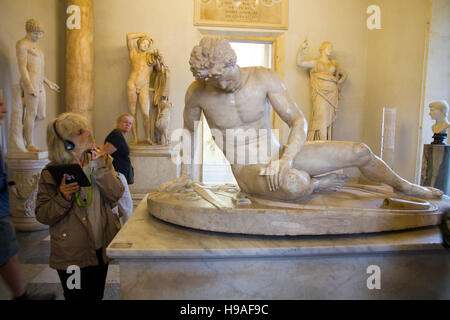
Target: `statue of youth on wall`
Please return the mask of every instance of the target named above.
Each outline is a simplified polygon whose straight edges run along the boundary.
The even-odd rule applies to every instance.
[[[320,54],[319,58],[308,61],[303,61],[303,51],[309,46],[306,39],[300,46],[297,58],[297,64],[299,67],[310,68],[310,73],[311,91],[313,108],[312,113],[312,118],[307,137],[307,141],[318,140],[332,140],[332,126],[336,118],[336,114],[338,109],[339,95],[339,85],[343,83],[347,77],[347,73],[340,69],[337,61],[329,58],[332,52],[333,46],[331,42],[323,42],[319,49]]]
[[[440,190],[413,184],[403,179],[394,172],[364,144],[352,142],[322,141],[306,141],[307,122],[298,106],[286,91],[286,87],[280,79],[272,70],[261,67],[240,68],[236,63],[236,55],[226,39],[204,38],[192,51],[190,59],[191,70],[196,80],[191,84],[186,93],[184,113],[184,127],[190,134],[193,142],[194,123],[200,120],[202,110],[211,130],[222,132],[223,143],[218,143],[231,165],[232,171],[242,192],[275,200],[296,201],[317,191],[336,190],[345,183],[345,176],[329,172],[348,167],[356,167],[371,181],[389,184],[398,192],[417,197],[431,198],[443,195]],[[270,107],[288,124],[290,130],[286,146],[282,146],[275,136],[271,134]],[[174,180],[164,183],[158,191],[169,191],[192,185],[191,164],[182,163],[182,176]],[[270,149],[268,153],[263,152],[256,163],[241,163],[235,159],[234,155],[250,154],[261,148],[260,140],[265,137]],[[244,131],[253,130],[267,136],[256,139],[237,139],[230,135],[231,141],[227,141],[229,133],[232,129]],[[233,153],[227,152],[230,146],[235,149]]]
[[[16,47],[16,53],[20,77],[20,84],[23,92],[24,116],[23,124],[24,128],[23,132],[27,150],[30,152],[39,152],[43,151],[34,145],[33,140],[33,135],[34,129],[38,122],[44,119],[46,115],[46,95],[44,83],[51,89],[58,92],[60,88],[57,84],[50,81],[44,76],[44,54],[37,44],[43,35],[44,31],[39,22],[33,19],[28,19],[25,24],[26,36],[17,42]]]
[[[147,35],[143,33],[129,33],[126,37],[131,67],[131,71],[127,83],[127,96],[130,112],[134,118],[134,125],[132,128],[133,140],[130,144],[139,144],[138,134],[137,105],[139,103],[144,125],[145,136],[145,140],[150,146],[155,143],[151,138],[151,125],[155,122],[150,120],[150,91],[158,92],[164,89],[159,88],[151,88],[150,84],[153,71],[161,73],[162,57],[157,49],[150,50],[154,41]],[[158,81],[157,86],[162,82],[165,86],[165,81]],[[158,79],[159,77],[153,77]]]

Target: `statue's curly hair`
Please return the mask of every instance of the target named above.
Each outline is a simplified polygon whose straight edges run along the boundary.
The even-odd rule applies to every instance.
[[[148,36],[144,36],[139,38],[138,37],[137,44],[138,48],[140,47],[140,43],[146,40],[149,42],[149,46],[151,46],[153,43],[153,39]]]
[[[205,37],[200,41],[199,45],[195,46],[192,51],[189,62],[191,71],[197,81],[204,81],[208,76],[209,69],[215,64],[219,62],[225,67],[236,64],[237,56],[226,39],[220,38]]]
[[[25,28],[26,32],[44,32],[43,28],[42,27],[38,21],[34,19],[28,19],[25,24]]]

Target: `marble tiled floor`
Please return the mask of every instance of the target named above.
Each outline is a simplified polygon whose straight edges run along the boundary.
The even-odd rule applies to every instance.
[[[16,234],[20,244],[19,259],[24,280],[28,290],[33,292],[46,293],[52,292],[56,293],[57,300],[64,300],[63,291],[56,271],[48,267],[50,248],[50,239],[48,230],[43,231],[29,232],[21,232]],[[120,296],[120,287],[119,266],[116,262],[112,262],[108,269],[107,282],[105,287],[104,300],[118,300]],[[0,300],[5,300],[10,299],[11,295],[3,280],[0,277]]]

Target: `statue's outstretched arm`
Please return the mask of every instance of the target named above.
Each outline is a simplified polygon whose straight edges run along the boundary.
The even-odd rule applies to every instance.
[[[315,66],[316,62],[316,60],[304,61],[303,58],[303,52],[308,46],[307,40],[305,40],[301,45],[299,48],[297,56],[297,66],[307,68],[312,68]]]

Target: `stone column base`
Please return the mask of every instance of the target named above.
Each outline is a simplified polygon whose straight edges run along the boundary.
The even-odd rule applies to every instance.
[[[173,151],[172,151],[170,146],[150,145],[130,145],[130,156],[131,162],[134,168],[134,184],[128,186],[135,206],[144,198],[146,194],[158,188],[162,183],[179,177],[180,173],[180,166],[175,164],[171,159]]]
[[[35,217],[35,204],[39,179],[42,170],[49,161],[48,159],[36,160],[24,160],[12,159],[8,157],[7,160],[7,164],[9,172],[9,180],[10,184],[9,188],[10,208],[10,213],[11,219],[17,231],[31,231],[44,230],[49,227],[38,222]]]

